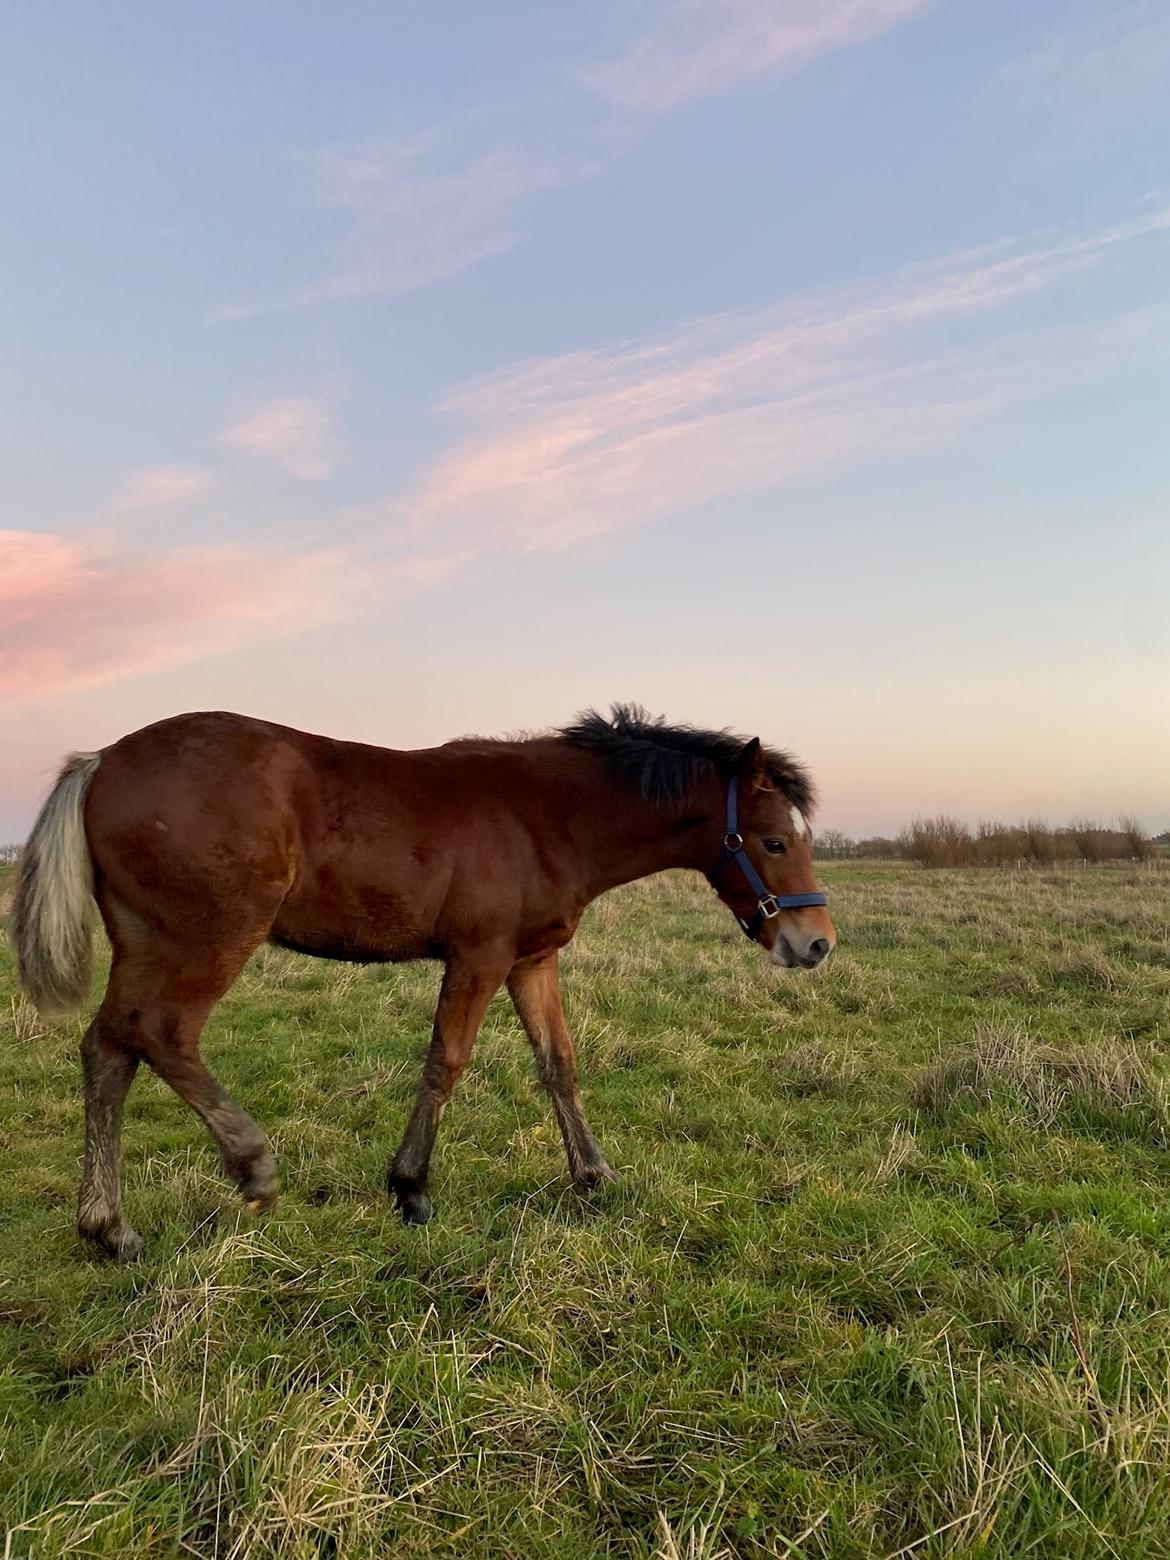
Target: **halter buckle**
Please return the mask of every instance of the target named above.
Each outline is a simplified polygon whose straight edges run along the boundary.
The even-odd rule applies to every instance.
[[[731,831],[724,835],[724,846],[728,851],[737,852],[743,849],[744,845],[744,841],[742,835],[735,831]]]
[[[758,912],[765,920],[773,918],[779,914],[781,908],[775,895],[769,895],[758,901]]]

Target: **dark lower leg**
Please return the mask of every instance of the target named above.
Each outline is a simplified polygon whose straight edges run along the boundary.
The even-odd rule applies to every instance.
[[[244,1198],[250,1210],[255,1212],[271,1209],[275,1204],[279,1188],[277,1168],[265,1134],[256,1122],[231,1099],[212,1076],[207,1073],[211,1091],[207,1105],[192,1101],[220,1151],[224,1169]]]
[[[209,1133],[219,1149],[224,1170],[239,1190],[251,1211],[264,1211],[274,1206],[279,1188],[277,1169],[265,1135],[257,1123],[231,1099],[207,1070],[202,1068],[204,1079],[188,1094],[185,1089],[178,1089],[202,1118]]]
[[[515,966],[507,985],[532,1047],[538,1078],[550,1096],[558,1120],[572,1180],[579,1185],[590,1188],[602,1180],[616,1179],[595,1139],[585,1117],[577,1084],[575,1051],[563,1013],[556,960],[554,956]]]
[[[180,1032],[165,1043],[153,1043],[146,1051],[151,1066],[185,1102],[198,1113],[219,1150],[224,1169],[254,1212],[273,1207],[279,1183],[274,1159],[260,1126],[233,1101],[202,1062],[194,1041]]]
[[[121,1127],[124,1099],[137,1070],[137,1058],[102,1034],[100,1017],[92,1023],[82,1042],[81,1051],[84,1085],[86,1140],[78,1204],[77,1230],[83,1237],[93,1240],[113,1256],[132,1256],[142,1247],[141,1239],[123,1216],[120,1181]]]
[[[584,1187],[591,1187],[602,1181],[616,1179],[592,1133],[585,1117],[573,1067],[565,1068],[562,1059],[547,1050],[536,1054],[537,1075],[549,1094],[560,1127],[570,1173],[575,1183]]]
[[[436,1013],[432,1039],[409,1124],[388,1171],[388,1189],[407,1223],[424,1223],[432,1216],[432,1205],[426,1191],[430,1160],[441,1116],[469,1058],[482,1018],[507,969],[506,962],[485,961],[473,963],[452,960],[447,967]]]
[[[424,1224],[432,1216],[433,1208],[426,1191],[429,1163],[442,1114],[454,1083],[447,1073],[444,1042],[436,1027],[429,1050],[409,1123],[388,1172],[388,1192],[396,1201],[405,1223]]]

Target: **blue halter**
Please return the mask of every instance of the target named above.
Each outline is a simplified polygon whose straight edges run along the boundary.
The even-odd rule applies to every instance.
[[[750,920],[736,917],[748,938],[756,940],[764,922],[776,916],[781,909],[826,906],[828,897],[822,892],[784,895],[775,895],[766,886],[746,852],[743,838],[738,829],[738,777],[731,777],[727,794],[726,827],[721,855],[711,880],[716,886],[731,862],[736,862],[757,898],[756,912]]]

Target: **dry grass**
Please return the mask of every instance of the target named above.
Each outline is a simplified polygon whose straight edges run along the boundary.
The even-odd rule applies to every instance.
[[[1073,1101],[1105,1111],[1125,1111],[1138,1106],[1164,1126],[1170,1101],[1164,1077],[1154,1071],[1148,1058],[1129,1042],[1103,1037],[1094,1044],[1060,1048],[1039,1042],[1023,1025],[978,1028],[968,1049],[939,1061],[925,1072],[913,1094],[914,1102],[940,1120],[960,1102],[993,1103],[1005,1094],[1029,1105],[1039,1126],[1051,1128]]]

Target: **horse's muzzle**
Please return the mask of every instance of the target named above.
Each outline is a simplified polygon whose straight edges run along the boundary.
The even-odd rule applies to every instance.
[[[834,945],[828,938],[820,937],[813,939],[799,952],[784,934],[780,933],[771,951],[772,962],[788,968],[799,967],[807,969],[814,969],[826,960]]]

